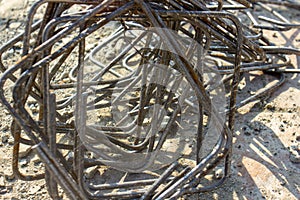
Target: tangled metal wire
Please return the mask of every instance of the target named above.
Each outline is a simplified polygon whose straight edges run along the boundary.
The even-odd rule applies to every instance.
[[[13,165],[14,175],[23,180],[31,181],[45,178],[49,193],[53,199],[59,199],[58,184],[71,199],[175,199],[183,195],[213,190],[224,182],[229,173],[232,143],[232,134],[236,109],[271,92],[284,82],[283,72],[300,72],[296,69],[287,69],[290,64],[289,54],[300,55],[300,49],[274,46],[263,34],[262,29],[281,31],[299,28],[300,24],[293,24],[277,12],[273,4],[300,9],[300,4],[295,1],[218,0],[214,1],[198,0],[172,0],[166,1],[122,0],[39,0],[31,7],[24,32],[2,46],[0,50],[0,68],[3,73],[0,82],[0,99],[14,118],[10,128],[14,138]],[[238,85],[242,74],[259,70],[278,78],[276,83],[241,101],[236,100]],[[20,168],[20,155],[31,158],[35,152],[45,165],[45,173],[39,174],[33,173],[25,174]],[[7,67],[3,58],[7,51],[16,47],[22,48],[21,58],[11,66]],[[205,177],[217,167],[222,167],[224,174],[216,180],[208,181]],[[39,9],[43,10],[43,18],[38,21],[36,15]],[[95,168],[100,174],[91,177],[88,172]],[[4,90],[8,83],[13,85],[11,93]],[[20,151],[20,145],[27,147],[27,155]],[[108,179],[105,172],[110,170],[112,178]],[[37,107],[36,112],[31,111],[32,106]]]

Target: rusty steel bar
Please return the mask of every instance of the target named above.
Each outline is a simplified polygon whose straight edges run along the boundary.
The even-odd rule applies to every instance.
[[[285,79],[284,73],[299,73],[299,69],[292,69],[289,55],[300,55],[300,50],[296,48],[275,46],[264,34],[264,30],[283,31],[300,28],[299,24],[290,22],[279,11],[278,5],[296,8],[300,5],[294,1],[218,0],[213,1],[195,0],[144,1],[140,0],[111,1],[103,0],[38,0],[30,9],[24,31],[3,45],[0,49],[0,100],[13,117],[11,132],[14,138],[13,155],[12,163],[14,176],[23,180],[30,181],[45,179],[48,191],[52,199],[59,199],[58,186],[62,188],[70,199],[175,199],[184,195],[209,191],[221,186],[230,173],[230,168],[235,115],[238,108],[268,95],[283,84]],[[264,75],[275,76],[277,80],[269,86],[258,90],[255,94],[240,100],[237,91],[242,76],[253,71],[262,71]],[[38,174],[25,174],[20,168],[20,145],[29,145],[29,152],[24,156],[30,159],[31,154],[37,154],[45,166],[45,171]],[[222,167],[225,176],[206,185],[201,182],[204,176],[213,172],[216,167]],[[8,51],[16,45],[21,46],[21,58],[15,63],[9,61],[14,55],[4,59]],[[46,5],[43,16],[37,23],[33,23],[39,9]],[[104,172],[98,169],[110,170],[114,181],[106,180]],[[96,176],[87,175],[92,167],[99,172]],[[5,92],[8,82],[13,87],[11,92]],[[255,11],[256,7],[264,10],[265,14]],[[36,105],[36,111],[32,111],[28,105]],[[213,140],[213,146],[205,146],[209,140]],[[222,105],[217,104],[221,97],[224,101]],[[123,173],[122,177],[117,177],[119,173]]]

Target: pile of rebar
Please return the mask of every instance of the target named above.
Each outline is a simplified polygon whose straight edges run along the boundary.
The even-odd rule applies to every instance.
[[[284,31],[300,27],[300,24],[292,24],[275,10],[290,7],[300,9],[300,4],[294,1],[219,0],[215,1],[197,0],[170,0],[166,1],[144,0],[114,0],[39,0],[31,7],[24,32],[2,46],[0,50],[0,68],[3,73],[0,80],[0,98],[13,117],[11,131],[14,138],[13,165],[14,175],[23,180],[32,180],[45,179],[50,196],[54,199],[59,199],[59,188],[62,188],[70,199],[175,199],[183,195],[213,190],[224,182],[230,171],[232,137],[236,109],[271,92],[283,83],[285,72],[300,72],[296,69],[289,69],[290,61],[288,54],[300,55],[300,50],[287,47],[278,47],[269,42],[263,33],[264,29],[269,30]],[[236,100],[238,85],[242,74],[251,71],[262,71],[279,79],[276,83],[241,101]],[[40,174],[30,171],[26,173],[20,167],[20,160],[24,158],[31,159],[33,153],[38,155],[45,172]],[[18,61],[8,66],[3,59],[7,52],[16,47],[21,48],[22,52]],[[204,178],[218,168],[224,172],[213,180]],[[43,12],[43,18],[38,20],[36,16],[38,10]],[[26,154],[20,150],[20,146],[27,148]],[[11,91],[4,90],[8,85],[13,86]]]

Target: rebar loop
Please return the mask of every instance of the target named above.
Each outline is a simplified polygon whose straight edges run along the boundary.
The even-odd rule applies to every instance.
[[[285,6],[295,8],[300,6],[294,1],[266,1],[238,0],[234,1],[174,0],[164,1],[146,0],[123,1],[113,0],[39,0],[31,7],[24,32],[3,45],[0,50],[0,69],[3,73],[0,80],[0,100],[13,117],[11,131],[14,138],[13,159],[13,173],[20,179],[30,181],[40,179],[45,179],[50,196],[54,199],[59,199],[59,187],[63,189],[70,199],[174,199],[183,195],[213,190],[224,182],[230,171],[231,152],[235,113],[237,109],[272,92],[284,82],[284,72],[300,72],[296,69],[287,69],[291,64],[288,54],[300,55],[300,49],[274,46],[263,34],[263,29],[281,31],[299,28],[300,24],[293,24],[275,10]],[[259,91],[254,95],[244,99],[237,98],[238,86],[242,75],[252,71],[260,71],[278,78],[278,82]],[[19,167],[20,157],[32,158],[34,154],[38,155],[41,162],[34,165],[44,166],[44,173],[38,174],[33,172],[25,173]],[[22,49],[21,56],[17,62],[13,63],[3,59],[7,51],[17,46]],[[225,173],[217,180],[206,180],[206,175],[211,174],[216,167],[221,167]],[[43,10],[44,16],[38,21],[36,16],[37,10]],[[27,148],[26,153],[20,151],[20,145]],[[12,86],[11,92],[5,90],[8,84]]]

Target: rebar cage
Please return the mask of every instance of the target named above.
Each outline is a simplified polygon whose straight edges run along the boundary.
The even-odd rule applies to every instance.
[[[174,199],[186,194],[209,191],[221,185],[229,174],[232,143],[232,134],[236,109],[272,91],[284,82],[283,72],[291,72],[286,67],[290,65],[290,59],[284,54],[299,54],[299,50],[290,48],[280,48],[272,45],[262,34],[262,29],[269,29],[281,31],[300,27],[291,23],[269,7],[267,3],[298,7],[298,3],[287,1],[213,1],[191,0],[150,1],[137,0],[133,1],[67,0],[39,0],[31,7],[24,32],[5,44],[0,50],[1,59],[0,66],[3,73],[0,83],[0,99],[14,118],[10,128],[14,138],[13,171],[18,178],[29,181],[45,178],[50,196],[54,199],[59,199],[58,184],[71,199]],[[278,82],[246,99],[236,100],[238,84],[242,73],[261,70],[278,78]],[[24,173],[19,167],[20,153],[20,145],[24,145],[28,150],[25,156],[38,155],[45,169],[45,173],[37,174],[33,172]],[[16,46],[21,47],[22,52],[19,61],[7,68],[2,58],[8,50]],[[220,177],[209,181],[204,177],[213,172],[217,168],[224,170]],[[257,17],[254,11],[255,5],[269,11],[270,16]],[[11,93],[3,92],[7,82],[13,85]],[[43,19],[36,19],[36,14],[39,9],[43,10],[44,15]]]

